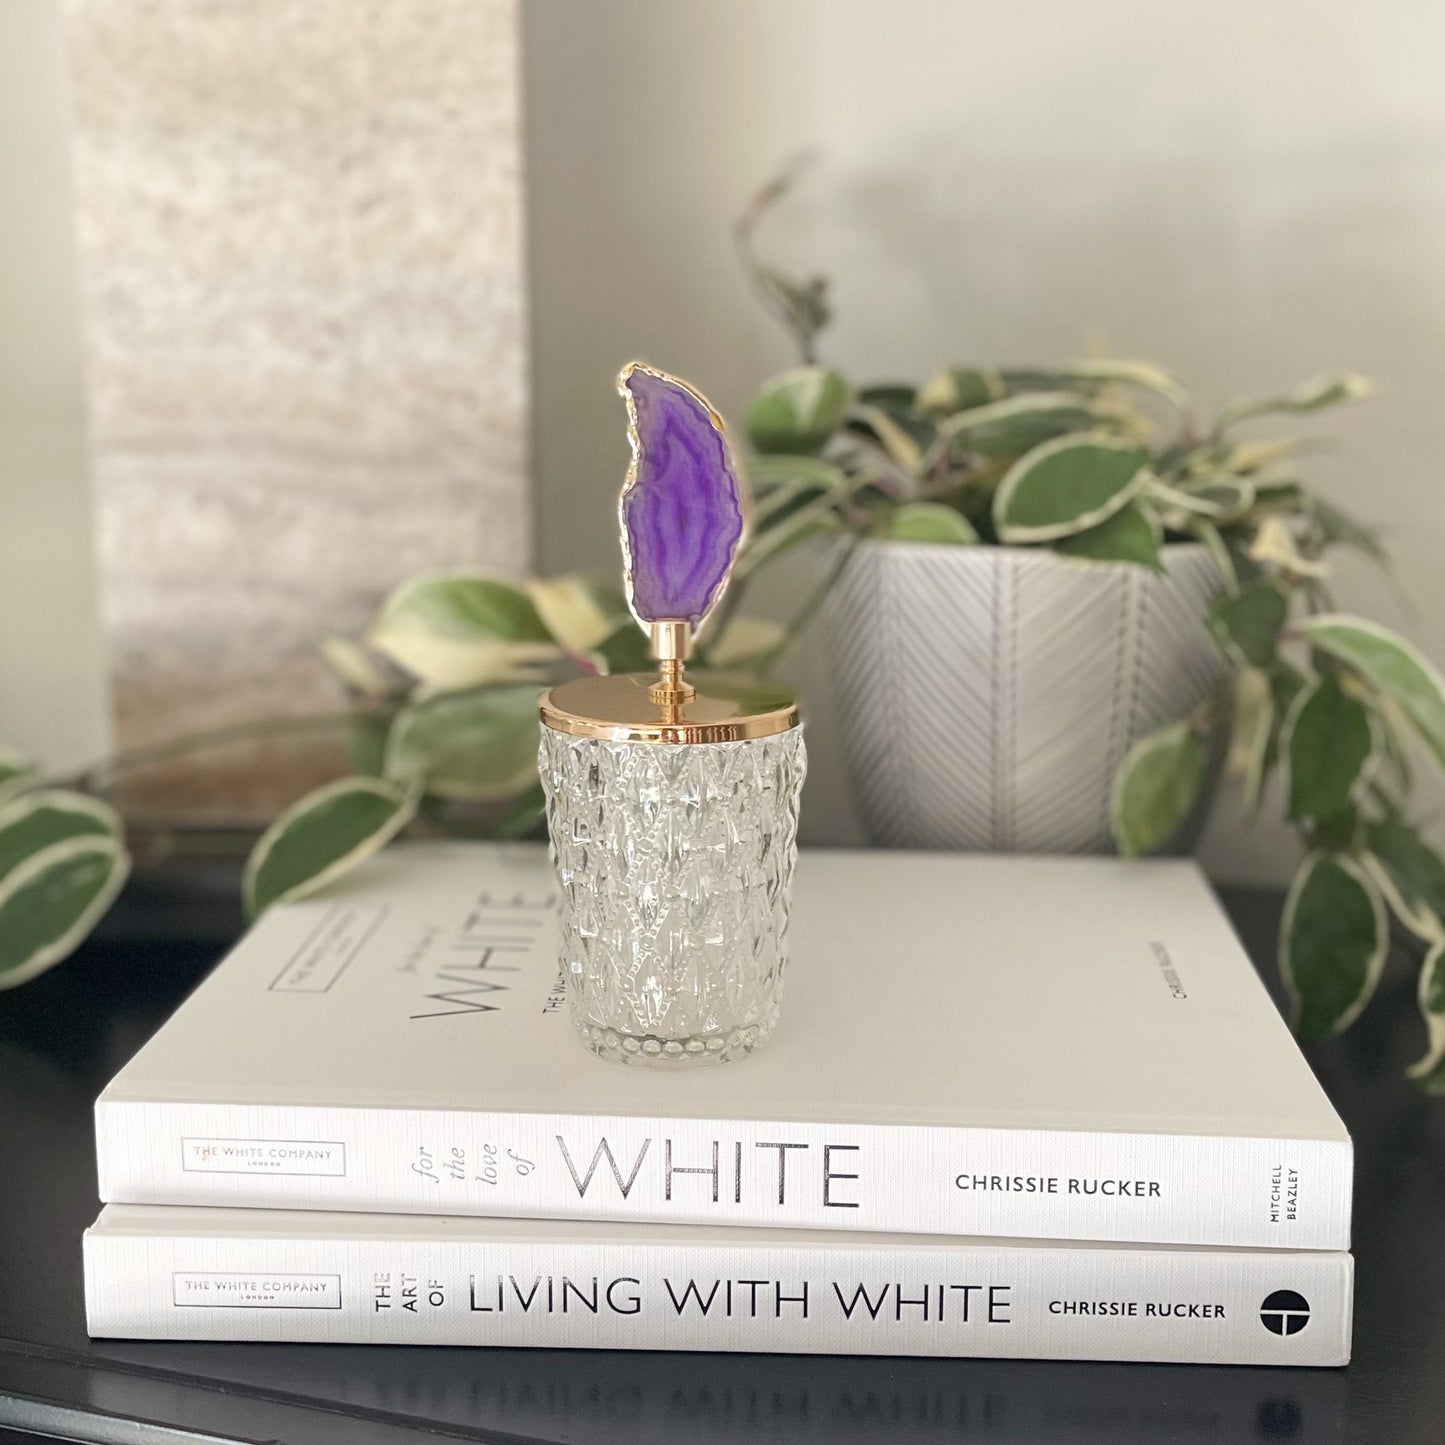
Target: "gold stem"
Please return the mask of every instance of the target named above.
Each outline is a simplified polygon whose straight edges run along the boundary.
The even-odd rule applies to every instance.
[[[684,664],[691,645],[691,628],[685,620],[663,620],[651,622],[651,649],[659,664],[659,677],[649,690],[650,697],[658,706],[673,710],[694,696],[695,690],[684,678]]]

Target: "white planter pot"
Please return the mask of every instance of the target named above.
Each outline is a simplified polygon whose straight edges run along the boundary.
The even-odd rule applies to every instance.
[[[1110,794],[1116,768],[1134,741],[1160,726],[1182,718],[1211,693],[1223,663],[1202,622],[1210,599],[1223,590],[1219,573],[1203,546],[1168,546],[1162,577],[1132,564],[1083,564],[1044,550],[866,540],[856,549],[828,598],[827,629],[831,671],[845,761],[865,831],[873,845],[1010,852],[1071,853],[1111,851]]]

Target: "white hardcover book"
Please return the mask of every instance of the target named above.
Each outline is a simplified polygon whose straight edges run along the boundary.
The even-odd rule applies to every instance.
[[[120,1206],[108,1206],[85,1236],[86,1314],[91,1335],[137,1338],[509,1346],[560,1348],[1340,1365],[1349,1357],[1353,1262],[1343,1253],[1110,1246],[682,1226]]]
[[[316,899],[273,909],[106,1088],[96,1108],[101,1194],[105,1201],[541,1217],[1334,1250],[1348,1248],[1352,1146],[1197,869],[1189,863],[815,851],[799,858],[784,1016],[770,1044],[741,1063],[669,1073],[599,1062],[575,1040],[557,970],[553,879],[542,847],[419,843],[390,850]]]

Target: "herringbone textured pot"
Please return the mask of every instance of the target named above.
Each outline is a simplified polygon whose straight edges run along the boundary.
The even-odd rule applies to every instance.
[[[1111,851],[1110,794],[1115,770],[1134,740],[1165,724],[1179,720],[1210,694],[1221,676],[1222,661],[1202,622],[1209,602],[1222,588],[1219,572],[1202,546],[1166,547],[1163,576],[1134,565],[1083,563],[1044,550],[868,540],[857,547],[829,596],[827,633],[835,698],[847,769],[864,828],[872,845],[1009,852],[1080,853]]]

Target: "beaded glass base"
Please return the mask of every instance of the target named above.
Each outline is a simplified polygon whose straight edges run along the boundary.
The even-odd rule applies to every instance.
[[[574,736],[543,726],[540,759],[554,859],[561,887],[560,956],[573,1018],[585,1045],[600,1056],[626,1063],[675,1067],[741,1058],[765,1041],[777,1020],[783,979],[799,800],[806,764],[801,727],[756,740],[680,745],[622,742]]]

